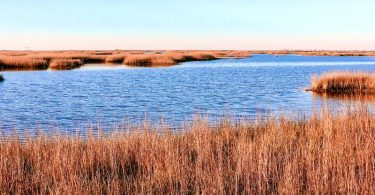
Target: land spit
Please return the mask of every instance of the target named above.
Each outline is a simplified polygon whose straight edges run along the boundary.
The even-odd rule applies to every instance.
[[[345,94],[350,93],[375,94],[375,73],[359,72],[326,72],[319,76],[312,76],[312,83],[311,87],[306,90],[313,91],[316,93],[328,93]]]
[[[87,63],[125,64],[131,66],[151,67],[156,66],[168,66],[175,65],[182,62],[212,60],[224,58],[247,58],[254,54],[260,54],[283,55],[293,54],[307,56],[375,56],[375,51],[338,51],[314,50],[310,51],[294,50],[243,50],[239,51],[229,50],[148,50],[119,50],[97,51],[90,50],[86,51],[70,50],[66,51],[0,51],[0,70],[32,70],[45,69],[62,70],[73,69]]]

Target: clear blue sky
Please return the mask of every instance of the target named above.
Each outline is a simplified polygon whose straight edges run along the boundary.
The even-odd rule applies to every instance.
[[[296,0],[239,0],[235,1],[223,0],[210,1],[198,0],[140,0],[136,1],[104,0],[9,0],[1,0],[0,15],[0,42],[0,49],[147,49],[284,49],[375,49],[375,0],[316,0],[312,1]]]

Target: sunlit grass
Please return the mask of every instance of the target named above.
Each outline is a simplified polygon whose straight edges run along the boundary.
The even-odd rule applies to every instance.
[[[312,85],[310,90],[317,92],[342,93],[340,92],[358,92],[375,93],[375,73],[357,72],[328,72],[318,76],[314,76],[312,79]]]
[[[48,67],[48,61],[42,58],[30,57],[24,57],[4,56],[0,56],[0,67],[4,68],[5,69],[10,69],[14,68],[14,69],[18,68],[35,69],[44,68]]]
[[[252,54],[264,54],[281,55],[294,54],[306,56],[375,56],[375,51],[331,51],[319,50],[315,51],[287,50],[260,50],[254,51],[220,50],[165,50],[119,50],[97,51],[87,51],[73,50],[71,51],[0,51],[0,69],[47,69],[53,60],[66,59],[80,60],[84,63],[82,64],[91,63],[126,64],[132,66],[168,66],[175,65],[182,62],[212,60],[223,58],[247,58],[252,56]]]
[[[114,64],[120,64],[124,63],[124,61],[127,55],[130,55],[128,54],[112,54],[114,55],[110,55],[106,57],[105,62],[105,63]]]
[[[234,121],[230,119],[224,119],[220,122],[213,124],[204,118],[197,118],[183,129],[181,133],[173,133],[166,127],[157,132],[150,124],[131,129],[122,129],[110,135],[81,137],[58,135],[51,137],[41,135],[27,138],[22,142],[12,137],[0,143],[0,192],[7,194],[33,194],[37,193],[68,194],[123,194],[145,193],[168,194],[280,194],[284,193],[297,194],[370,194],[374,191],[375,169],[375,116],[364,107],[335,114],[329,111],[323,110],[306,117],[281,116],[277,118],[261,118],[253,120]]]
[[[150,66],[169,65],[173,65],[177,64],[181,62],[194,61],[199,61],[214,60],[218,58],[209,52],[186,52],[182,53],[178,52],[171,53],[173,52],[167,52],[169,53],[157,54],[148,54],[134,55],[130,55],[126,57],[124,62],[126,65],[137,66]]]
[[[52,59],[50,63],[49,68],[55,70],[67,70],[76,68],[81,66],[82,64],[83,66],[83,61],[79,59]]]

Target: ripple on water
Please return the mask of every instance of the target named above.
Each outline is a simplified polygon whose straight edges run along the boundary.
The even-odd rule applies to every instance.
[[[177,125],[186,120],[190,120],[195,113],[210,114],[213,118],[222,116],[228,113],[233,116],[252,116],[262,113],[274,112],[288,110],[303,112],[322,105],[343,106],[353,101],[344,101],[333,98],[319,98],[308,92],[301,90],[309,84],[311,75],[334,70],[352,70],[375,71],[375,59],[368,57],[319,57],[285,56],[275,57],[267,55],[256,55],[251,58],[235,60],[229,59],[201,62],[190,62],[167,68],[130,68],[124,65],[109,66],[97,65],[88,65],[72,71],[42,71],[2,72],[7,81],[0,83],[0,127],[7,131],[17,128],[35,129],[36,127],[51,129],[58,127],[62,129],[75,129],[84,128],[99,121],[102,128],[109,128],[126,120],[141,124],[145,118],[158,123],[161,118]]]

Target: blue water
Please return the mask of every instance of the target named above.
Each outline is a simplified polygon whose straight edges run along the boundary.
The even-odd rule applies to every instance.
[[[311,75],[334,70],[352,70],[375,71],[375,58],[367,57],[307,57],[291,55],[285,56],[255,55],[251,58],[243,59],[225,59],[213,61],[183,63],[177,66],[161,68],[131,68],[124,66],[114,66],[88,65],[76,70],[68,71],[36,71],[2,72],[6,80],[0,84],[0,128],[4,130],[18,129],[53,128],[67,129],[82,128],[88,125],[97,124],[104,128],[109,128],[116,124],[127,122],[141,122],[146,119],[157,123],[162,119],[171,124],[179,124],[186,120],[190,120],[195,113],[203,113],[215,117],[227,114],[235,117],[242,116],[250,116],[265,112],[269,113],[287,110],[289,111],[304,112],[312,110],[318,105],[329,102],[335,106],[346,104],[337,100],[328,100],[320,98],[304,91],[305,87],[309,86]]]

